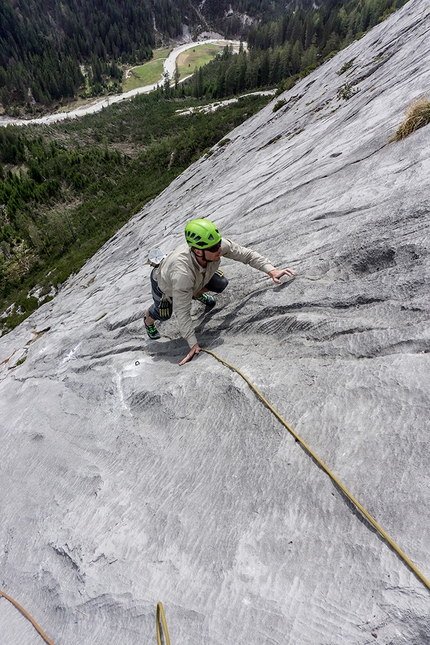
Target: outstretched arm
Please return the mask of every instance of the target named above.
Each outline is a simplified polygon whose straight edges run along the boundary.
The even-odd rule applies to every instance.
[[[264,257],[255,251],[246,247],[243,247],[229,239],[223,237],[222,246],[222,255],[226,257],[249,265],[256,269],[268,274],[273,279],[275,283],[279,284],[282,276],[287,275],[291,277],[295,275],[294,271],[288,268],[279,270],[274,267],[270,260]]]
[[[275,283],[280,284],[281,282],[280,278],[285,275],[287,275],[292,277],[296,274],[295,273],[294,271],[288,268],[287,268],[280,270],[276,269],[269,271],[268,275],[270,276]]]

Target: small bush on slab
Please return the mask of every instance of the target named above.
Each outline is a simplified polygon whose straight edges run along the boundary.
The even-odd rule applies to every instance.
[[[405,119],[394,135],[390,140],[390,142],[402,140],[418,129],[427,125],[430,123],[430,101],[425,97],[420,97],[411,103],[405,111],[406,117]]]

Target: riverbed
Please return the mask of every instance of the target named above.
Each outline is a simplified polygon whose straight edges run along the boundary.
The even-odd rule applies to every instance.
[[[241,42],[237,41],[218,39],[203,39],[197,41],[189,42],[175,47],[170,53],[164,62],[163,67],[163,73],[159,81],[155,84],[139,87],[124,93],[96,99],[78,108],[70,110],[64,109],[64,111],[57,112],[32,119],[22,119],[5,116],[0,117],[0,126],[14,125],[47,124],[79,117],[95,113],[115,103],[129,99],[139,94],[151,92],[164,82],[164,74],[168,74],[170,79],[173,77],[177,57],[186,50],[203,44],[214,43],[222,46],[231,45],[238,48]]]

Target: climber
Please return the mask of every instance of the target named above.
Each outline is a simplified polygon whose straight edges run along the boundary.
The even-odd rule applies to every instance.
[[[154,321],[167,320],[172,314],[174,308],[178,320],[181,336],[189,343],[190,351],[178,365],[183,365],[192,359],[201,349],[197,340],[191,315],[191,304],[193,299],[205,304],[208,310],[216,305],[215,299],[209,292],[221,293],[227,287],[228,281],[219,267],[222,256],[251,266],[269,275],[275,283],[279,284],[282,276],[294,276],[295,272],[288,268],[278,270],[263,256],[226,238],[222,238],[218,228],[208,219],[196,219],[186,223],[185,236],[187,243],[170,252],[151,273],[151,280],[153,303],[146,312],[144,321],[148,336],[152,339],[161,338]]]

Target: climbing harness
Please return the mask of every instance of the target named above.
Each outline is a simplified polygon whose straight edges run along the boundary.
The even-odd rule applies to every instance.
[[[414,564],[372,517],[344,486],[340,481],[311,449],[269,403],[248,378],[238,369],[221,358],[213,352],[202,348],[202,351],[212,356],[217,360],[241,376],[262,401],[277,418],[318,464],[368,521],[379,533],[401,558],[426,587],[430,590],[430,583]]]
[[[168,631],[167,623],[163,606],[161,602],[158,602],[156,610],[156,625],[157,645],[171,645]],[[0,590],[0,597],[4,597],[6,599],[18,609],[31,623],[39,634],[48,645],[55,645],[44,632],[28,612],[16,601],[12,597]],[[162,634],[164,634],[164,644],[162,640]]]

